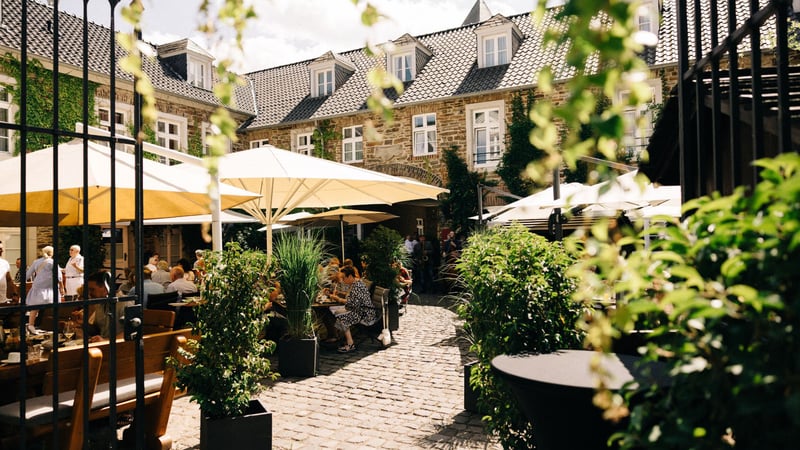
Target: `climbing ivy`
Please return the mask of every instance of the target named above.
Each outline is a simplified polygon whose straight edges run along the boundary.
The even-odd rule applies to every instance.
[[[32,59],[27,62],[27,88],[26,96],[27,116],[25,120],[28,126],[49,129],[53,127],[53,72],[43,67],[38,60]],[[75,123],[84,121],[83,114],[83,80],[63,74],[58,74],[58,130],[74,131]],[[15,102],[22,98],[21,62],[13,55],[7,52],[0,60],[0,70],[14,79],[14,83],[2,83],[3,87]],[[37,150],[53,145],[52,136],[47,133],[38,133],[30,132],[27,139],[27,147],[29,151]],[[89,124],[97,124],[94,101],[98,83],[88,82],[88,98]],[[19,152],[19,134],[16,134],[15,154]],[[19,109],[15,115],[15,122],[22,122]],[[60,142],[69,141],[70,137],[60,137]]]
[[[317,126],[314,130],[312,136],[312,142],[314,146],[313,152],[315,157],[321,158],[329,160],[334,160],[334,156],[326,147],[326,143],[332,140],[340,139],[340,135],[336,132],[335,127],[331,120],[325,119],[318,122]]]

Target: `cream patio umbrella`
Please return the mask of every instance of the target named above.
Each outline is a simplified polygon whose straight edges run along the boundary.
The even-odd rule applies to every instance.
[[[361,210],[355,209],[337,208],[337,209],[326,211],[308,216],[294,221],[295,224],[306,224],[335,223],[339,225],[341,238],[342,262],[345,258],[344,245],[344,224],[353,225],[361,224],[376,223],[399,217],[396,215],[380,211]]]
[[[259,193],[260,197],[237,206],[258,219],[266,226],[267,254],[272,254],[272,225],[296,208],[331,208],[346,205],[390,204],[419,199],[434,199],[448,190],[413,180],[389,175],[349,165],[287,151],[270,145],[228,154],[219,159],[219,178],[222,184],[229,184],[251,192]]]
[[[671,200],[680,199],[680,186],[658,186],[648,182],[640,186],[638,178],[638,171],[633,171],[617,176],[615,179],[587,186],[571,195],[567,195],[558,200],[552,200],[543,204],[542,208],[550,208],[583,205],[597,205],[610,210],[630,210],[658,204]]]
[[[110,222],[111,186],[111,148],[89,141],[85,156],[82,141],[74,140],[57,146],[58,185],[54,187],[53,147],[27,153],[25,180],[27,225],[53,225],[53,214],[58,216],[60,225],[81,225],[84,218],[84,199],[88,199],[88,224],[104,224]],[[208,186],[208,178],[188,176],[178,167],[174,168],[145,159],[143,163],[143,204],[142,218],[150,219],[210,213]],[[116,221],[130,221],[136,219],[135,200],[135,166],[134,155],[117,150],[115,154],[115,188]],[[21,156],[0,161],[0,210],[5,211],[0,216],[0,225],[19,226],[21,173]],[[222,209],[227,209],[254,198],[256,194],[225,185],[220,188]],[[84,155],[87,162],[88,189],[84,190]],[[53,190],[58,191],[58,210],[54,208]]]

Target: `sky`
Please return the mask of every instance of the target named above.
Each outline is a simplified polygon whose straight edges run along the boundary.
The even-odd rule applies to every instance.
[[[252,0],[259,18],[251,22],[245,34],[244,57],[238,58],[233,70],[244,73],[315,58],[328,51],[343,52],[364,47],[366,42],[381,43],[398,38],[405,33],[415,36],[460,26],[476,0],[370,0],[386,18],[370,29],[360,23],[360,12],[366,2],[360,0],[358,7],[350,0]],[[196,13],[201,0],[143,0],[145,8],[143,19],[143,39],[154,44],[161,44],[189,37],[218,57],[231,54],[227,48],[231,41],[209,42],[197,29],[200,16]],[[536,0],[484,0],[492,13],[509,16],[532,11]],[[89,19],[96,23],[108,26],[110,13],[107,0],[90,0],[89,5]],[[82,17],[83,0],[59,0],[59,9]],[[117,29],[125,29],[123,20],[116,18]],[[124,0],[119,5],[128,3]]]

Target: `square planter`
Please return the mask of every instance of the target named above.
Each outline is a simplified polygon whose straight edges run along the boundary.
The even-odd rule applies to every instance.
[[[464,410],[470,412],[478,412],[478,402],[479,392],[472,387],[470,383],[470,379],[473,367],[477,365],[477,360],[463,365],[464,377]]]
[[[319,358],[319,345],[317,337],[305,339],[281,338],[278,344],[278,372],[283,376],[289,376],[310,377],[316,375]]]
[[[250,405],[244,415],[240,416],[217,419],[210,419],[201,415],[200,432],[200,450],[257,449],[272,449],[272,414],[260,400],[255,399],[250,401]]]

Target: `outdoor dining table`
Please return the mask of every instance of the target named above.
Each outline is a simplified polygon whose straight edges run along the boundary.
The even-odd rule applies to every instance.
[[[626,425],[623,420],[615,424],[602,418],[602,411],[593,405],[592,400],[595,390],[597,375],[590,370],[590,363],[598,352],[586,350],[562,350],[545,354],[499,355],[491,361],[492,369],[510,386],[523,411],[536,430],[534,437],[539,450],[566,449],[605,449],[607,440],[614,432],[623,430]],[[655,380],[660,387],[669,384],[664,365],[657,362],[640,363],[640,356],[609,353],[605,355],[601,364],[604,371],[611,376],[607,387],[613,391],[619,391],[629,388],[631,383]]]

